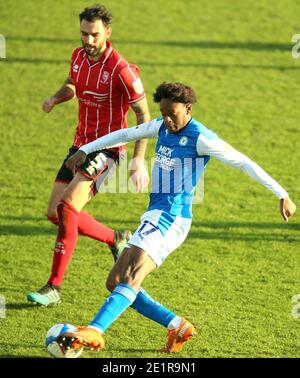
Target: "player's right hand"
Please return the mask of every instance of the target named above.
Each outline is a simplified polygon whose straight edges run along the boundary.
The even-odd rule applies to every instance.
[[[56,99],[53,97],[51,97],[47,99],[43,102],[42,106],[42,110],[47,113],[51,112],[54,107],[57,103]]]
[[[288,197],[285,198],[280,200],[280,211],[283,218],[286,222],[288,222],[288,218],[292,216],[295,212],[296,210],[296,206],[292,200]]]
[[[79,150],[67,160],[65,164],[67,168],[71,170],[73,174],[74,176],[75,174],[77,169],[85,162],[87,154],[81,150]]]

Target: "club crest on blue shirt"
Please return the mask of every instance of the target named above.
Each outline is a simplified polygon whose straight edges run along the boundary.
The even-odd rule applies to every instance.
[[[188,138],[185,136],[183,136],[179,141],[179,145],[183,146],[187,145],[188,141]]]

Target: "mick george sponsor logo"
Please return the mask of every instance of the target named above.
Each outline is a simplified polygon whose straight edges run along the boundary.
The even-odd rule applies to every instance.
[[[156,160],[160,165],[162,169],[170,171],[174,170],[174,168],[176,160],[175,158],[172,158],[172,152],[175,150],[168,147],[161,145],[157,153],[156,154]]]

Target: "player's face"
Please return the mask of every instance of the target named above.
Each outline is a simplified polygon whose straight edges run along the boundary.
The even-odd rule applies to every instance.
[[[88,56],[94,59],[96,59],[102,55],[106,48],[106,40],[110,37],[111,33],[111,28],[104,26],[101,20],[97,20],[93,22],[88,22],[87,20],[83,19],[80,24],[80,29],[82,44]]]
[[[165,98],[162,98],[160,102],[160,110],[164,120],[165,125],[170,133],[174,133],[185,127],[191,118],[191,114],[192,104],[186,104],[175,102]]]

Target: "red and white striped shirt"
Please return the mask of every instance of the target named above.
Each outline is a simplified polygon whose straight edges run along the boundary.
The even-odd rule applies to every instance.
[[[139,69],[137,66],[130,64],[107,42],[107,49],[97,62],[90,61],[84,49],[85,48],[78,48],[73,52],[71,60],[70,74],[76,89],[76,95],[78,99],[79,105],[78,123],[74,140],[73,145],[79,147],[111,132],[117,130],[127,127],[126,120],[129,104],[142,99],[145,95],[142,83],[139,76]]]

